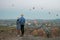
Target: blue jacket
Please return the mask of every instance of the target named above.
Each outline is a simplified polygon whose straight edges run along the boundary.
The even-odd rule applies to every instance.
[[[20,25],[24,25],[25,23],[25,19],[26,18],[23,17],[19,18],[19,21]]]

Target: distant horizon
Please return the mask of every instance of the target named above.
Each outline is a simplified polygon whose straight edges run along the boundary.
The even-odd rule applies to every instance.
[[[56,19],[25,19],[28,20],[58,20]],[[16,19],[0,19],[1,20],[18,20]]]

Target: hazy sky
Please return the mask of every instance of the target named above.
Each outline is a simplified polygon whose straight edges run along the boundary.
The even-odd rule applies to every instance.
[[[21,16],[19,15],[23,13],[25,18],[28,19],[60,19],[60,0],[0,0],[0,19],[16,19],[16,18]],[[34,6],[35,9],[33,9]],[[49,12],[50,12],[50,13],[49,14]]]

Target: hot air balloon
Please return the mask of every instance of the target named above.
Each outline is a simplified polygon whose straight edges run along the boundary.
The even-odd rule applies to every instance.
[[[51,14],[50,11],[49,14]]]
[[[58,15],[59,14],[55,15],[58,16]]]
[[[42,7],[41,10],[43,9]]]
[[[35,8],[36,7],[33,7],[33,11]]]
[[[12,4],[12,7],[14,7],[14,4]]]

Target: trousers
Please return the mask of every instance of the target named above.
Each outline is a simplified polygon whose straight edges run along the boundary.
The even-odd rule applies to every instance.
[[[20,25],[21,27],[21,34],[24,35],[24,25]]]

